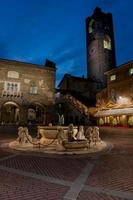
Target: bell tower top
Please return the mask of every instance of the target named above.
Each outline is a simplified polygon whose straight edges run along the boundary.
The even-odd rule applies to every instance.
[[[94,9],[94,13],[101,13],[101,11],[102,13],[101,8],[97,7]]]

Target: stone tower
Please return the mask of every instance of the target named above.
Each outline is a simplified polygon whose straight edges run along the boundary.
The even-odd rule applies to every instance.
[[[106,87],[106,76],[105,78],[104,72],[109,70],[115,67],[116,63],[115,56],[114,34],[113,29],[112,14],[110,13],[106,13],[102,12],[100,8],[97,7],[94,11],[94,12],[92,16],[87,18],[86,21],[86,32],[87,52],[87,74],[88,78],[92,78],[98,80],[102,82],[102,87]]]

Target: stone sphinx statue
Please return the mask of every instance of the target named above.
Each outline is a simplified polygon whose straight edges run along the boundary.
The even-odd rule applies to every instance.
[[[91,142],[92,143],[96,145],[96,143],[101,141],[99,134],[99,127],[88,127],[85,133],[85,135],[89,143],[89,148],[90,146]]]
[[[94,127],[93,130],[93,141],[96,146],[96,143],[101,141],[99,134],[99,127]]]
[[[24,142],[24,136],[23,127],[19,127],[18,130],[18,138],[15,140],[18,141],[20,144]]]
[[[56,149],[57,151],[61,151],[65,150],[64,143],[69,139],[65,136],[67,135],[65,134],[63,129],[61,126],[58,130],[57,139]]]
[[[11,146],[16,147],[14,146],[19,147],[26,147],[33,146],[32,142],[32,138],[28,131],[28,128],[26,127],[19,127],[18,130],[18,138],[14,141],[9,144],[9,146]]]
[[[90,147],[90,145],[93,141],[93,131],[92,127],[88,127],[85,133],[85,137],[87,138],[89,145],[89,149]]]
[[[37,136],[37,140],[38,138],[37,144],[41,144],[41,145],[45,144],[46,146],[50,141],[51,143],[51,139],[46,138],[45,134],[45,130],[43,129],[39,129],[38,127]]]
[[[70,124],[68,127],[68,141],[71,142],[77,140],[77,137],[76,136],[78,131],[76,131],[78,130],[74,128],[73,124]]]
[[[84,133],[84,127],[83,126],[79,126],[79,128],[78,132],[76,136],[77,140],[86,140]]]
[[[32,138],[28,131],[28,128],[26,127],[19,127],[18,130],[18,136],[17,140],[19,143],[19,144],[23,145],[28,144],[32,144]]]

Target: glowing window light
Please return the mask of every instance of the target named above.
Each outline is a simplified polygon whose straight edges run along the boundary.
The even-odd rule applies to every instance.
[[[94,30],[94,21],[95,23],[94,19],[91,19],[90,23],[89,24],[89,33],[92,33]]]
[[[133,67],[129,69],[129,74],[132,75],[133,73]]]
[[[111,50],[111,38],[107,35],[106,35],[103,42],[105,50],[106,49]]]
[[[112,81],[116,80],[116,75],[115,74],[110,76],[110,81]]]

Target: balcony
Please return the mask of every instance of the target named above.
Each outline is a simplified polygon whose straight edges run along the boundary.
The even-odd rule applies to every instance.
[[[22,92],[20,91],[15,92],[17,91],[9,91],[3,90],[1,96],[2,97],[8,97],[12,98],[10,97],[15,98],[21,98],[22,96]]]

